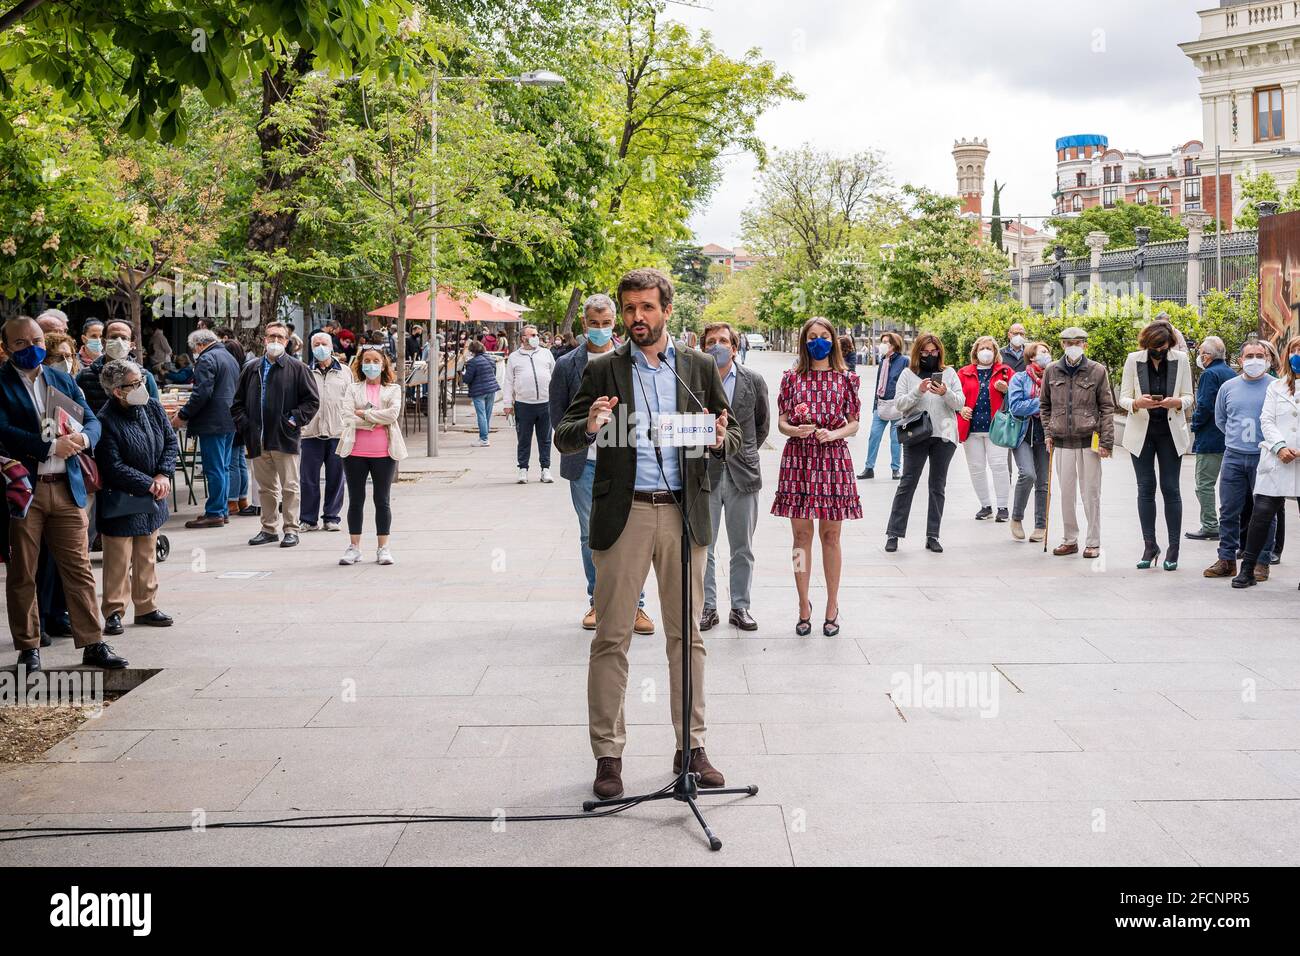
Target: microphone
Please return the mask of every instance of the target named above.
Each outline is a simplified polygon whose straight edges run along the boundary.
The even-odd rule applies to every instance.
[[[709,415],[713,414],[703,405],[690,388],[676,371],[674,364],[669,362],[668,357],[665,352],[661,351],[657,353],[658,360],[669,368],[673,375],[686,391],[688,395],[700,410],[704,414]]]

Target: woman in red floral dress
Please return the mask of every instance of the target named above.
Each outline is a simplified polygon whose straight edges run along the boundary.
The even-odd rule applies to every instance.
[[[772,514],[792,519],[794,573],[800,604],[796,634],[806,637],[811,631],[812,606],[809,594],[814,523],[818,523],[827,596],[823,633],[829,638],[840,633],[838,591],[841,574],[841,522],[863,516],[847,440],[859,430],[860,406],[858,376],[848,371],[836,334],[828,319],[814,317],[804,324],[799,337],[799,357],[795,367],[783,375],[778,398],[779,429],[786,438]]]

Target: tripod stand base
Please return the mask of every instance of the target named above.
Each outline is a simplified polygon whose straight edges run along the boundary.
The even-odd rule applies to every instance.
[[[758,787],[753,785],[735,788],[718,788],[702,789],[698,787],[698,774],[683,771],[678,777],[672,789],[648,794],[625,796],[607,800],[585,801],[582,806],[583,812],[590,812],[594,810],[671,799],[686,803],[703,830],[712,852],[722,849],[722,843],[705,820],[697,804],[697,796],[736,795],[753,796],[758,794]]]

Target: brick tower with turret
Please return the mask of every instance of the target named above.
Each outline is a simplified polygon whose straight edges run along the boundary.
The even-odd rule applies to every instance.
[[[961,200],[961,211],[963,215],[983,216],[982,199],[984,194],[985,168],[990,151],[987,140],[962,140],[955,141],[952,153],[956,167],[958,190]]]

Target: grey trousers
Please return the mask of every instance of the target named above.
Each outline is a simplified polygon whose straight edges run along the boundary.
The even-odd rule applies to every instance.
[[[729,577],[731,609],[750,609],[751,603],[750,594],[754,562],[752,542],[758,519],[759,492],[740,492],[724,467],[720,481],[709,496],[714,543],[709,546],[704,581],[704,607],[718,609],[715,567],[715,551],[719,537],[720,526],[725,515],[728,544],[731,552]]]

